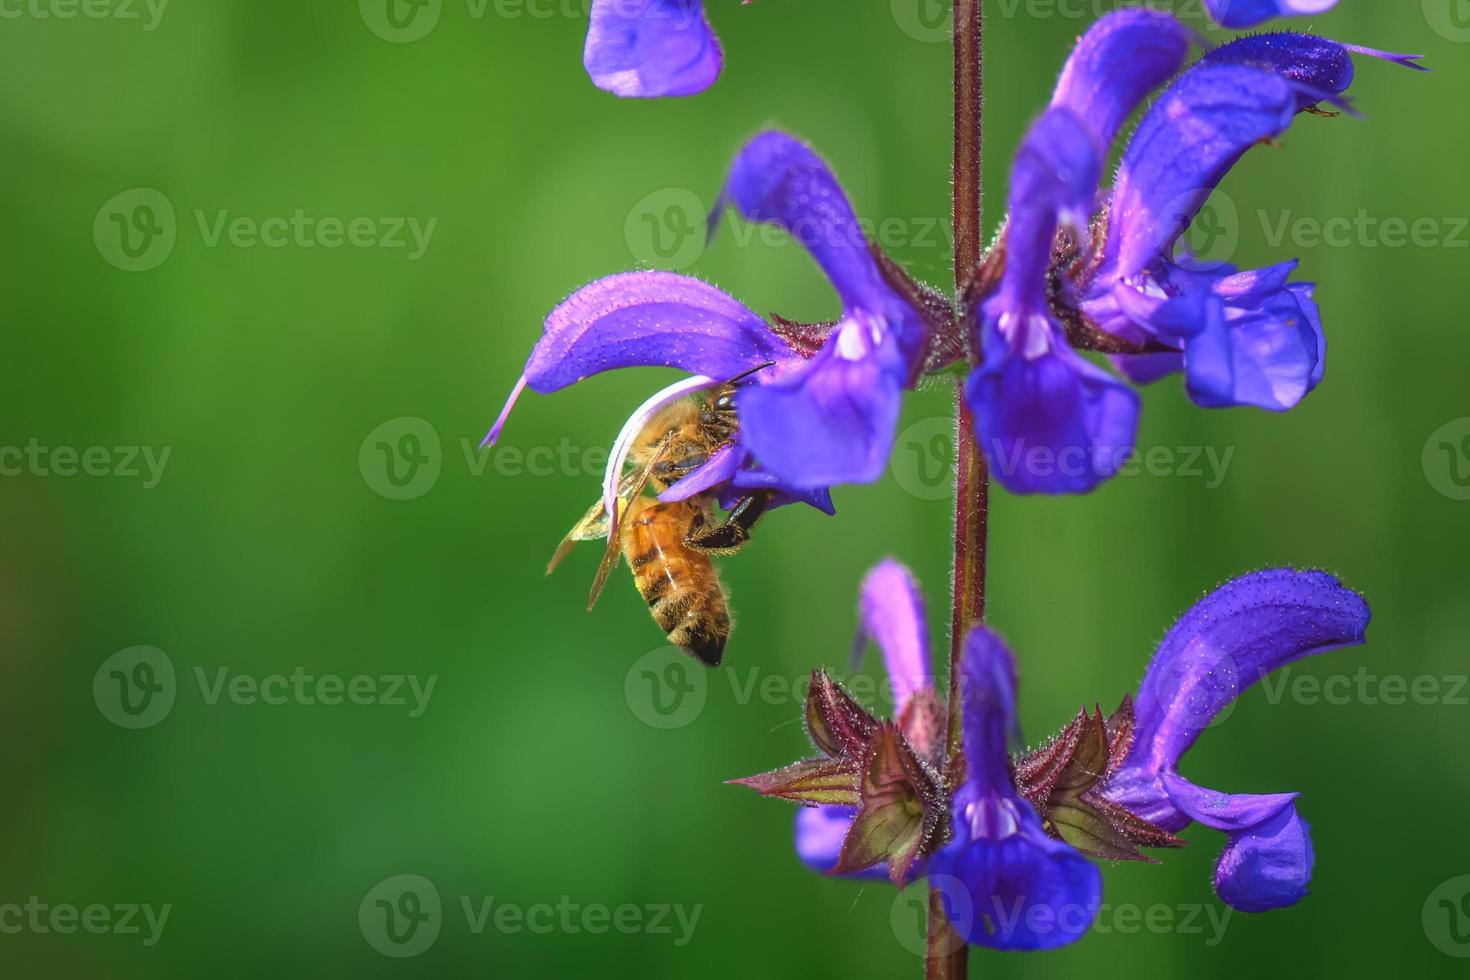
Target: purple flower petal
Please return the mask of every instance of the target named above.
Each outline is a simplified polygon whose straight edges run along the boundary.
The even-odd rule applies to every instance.
[[[1322,13],[1334,7],[1338,0],[1205,0],[1214,19],[1223,26],[1236,29],[1254,26],[1274,17],[1291,16],[1306,16]]]
[[[1318,35],[1284,32],[1271,32],[1240,37],[1209,52],[1201,60],[1201,64],[1229,64],[1249,66],[1272,72],[1319,93],[1339,96],[1351,86],[1356,68],[1348,51],[1343,45]],[[1308,106],[1320,99],[1306,96]]]
[[[1090,217],[1101,171],[1102,154],[1090,129],[1067,108],[1051,108],[1033,123],[1019,147],[1010,178],[1006,232],[1006,264],[996,308],[1000,309],[1046,310],[1046,273],[1050,265],[1057,225],[1062,223],[1080,232]]]
[[[649,271],[617,274],[586,285],[552,311],[525,370],[530,388],[547,394],[604,371],[631,366],[672,366],[723,381],[768,363],[795,360],[794,356],[758,316],[720,290],[696,279],[667,272]]]
[[[1054,949],[1079,940],[1088,932],[1102,902],[1102,877],[1097,867],[1070,846],[1045,834],[1033,809],[1022,799],[1012,804],[1019,817],[1010,833],[997,837],[974,836],[968,819],[956,819],[955,839],[929,861],[930,883],[940,891],[948,918],[969,943],[998,949],[1015,950]],[[963,789],[957,802],[962,814],[970,807]]]
[[[1223,901],[1242,912],[1255,913],[1292,905],[1307,894],[1315,858],[1306,821],[1298,815],[1294,801],[1297,794],[1251,795],[1229,795],[1198,787],[1179,777],[1165,777],[1165,786],[1175,805],[1191,819],[1227,833],[1229,840],[1218,861],[1214,877],[1214,887]]]
[[[966,781],[955,796],[954,839],[930,860],[931,883],[941,891],[949,918],[970,943],[1003,949],[1044,949],[1058,947],[1079,939],[1090,926],[1101,903],[1102,884],[1099,870],[1072,847],[1046,834],[1033,807],[1017,794],[1010,772],[1010,748],[1020,740],[1016,719],[1016,676],[1014,659],[1002,639],[981,625],[967,635],[961,668],[962,724],[967,766]]]
[[[1134,385],[1148,385],[1183,370],[1184,363],[1182,354],[1166,353],[1155,353],[1139,355],[1114,355],[1109,358],[1112,364]]]
[[[736,402],[741,424],[740,440],[764,469],[776,475],[783,483],[800,488],[822,488],[838,483],[871,483],[883,475],[896,430],[906,369],[898,358],[894,339],[859,318],[842,323],[822,351],[803,366],[771,382],[743,389]]]
[[[1313,301],[1306,299],[1309,313],[1298,293],[1284,288],[1253,309],[1227,308],[1219,298],[1211,298],[1205,318],[1205,329],[1185,342],[1185,370],[1189,394],[1196,403],[1209,408],[1249,405],[1273,411],[1285,411],[1295,406],[1314,386],[1323,352],[1318,346],[1320,326]]]
[[[993,631],[983,625],[974,627],[966,637],[961,664],[962,724],[963,744],[967,766],[967,782],[982,796],[1008,799],[1019,798],[1010,775],[1010,755],[1012,749],[1019,746],[1020,734],[1016,710],[1017,678],[1014,658],[1005,642]]]
[[[584,54],[584,66],[596,86],[622,97],[689,96],[706,90],[719,76],[723,62],[722,49],[708,22],[700,0],[593,0]]]
[[[1000,349],[1001,340],[987,338],[986,362],[970,376],[966,396],[977,417],[977,434],[997,480],[1014,493],[1085,493],[1115,474],[1131,453],[1135,442],[1139,407],[1137,395],[1129,387],[1061,345],[1047,339],[1039,354]],[[1050,331],[1050,326],[1012,326],[1015,333]],[[1003,334],[1007,328],[1003,320],[993,332]]]
[[[734,444],[728,444],[719,448],[701,465],[679,480],[658,496],[661,502],[678,502],[708,491],[717,486],[730,482],[743,462],[744,453]]]
[[[1162,641],[1140,686],[1136,701],[1136,730],[1127,764],[1158,773],[1172,771],[1180,758],[1221,710],[1264,676],[1300,658],[1363,642],[1371,613],[1364,599],[1324,572],[1278,569],[1253,573],[1231,581],[1200,601],[1179,620]]]
[[[888,559],[873,568],[863,580],[860,595],[860,611],[864,635],[873,639],[881,650],[893,691],[895,717],[900,714],[914,694],[933,685],[927,627],[921,594],[911,572],[899,562]]]
[[[786,230],[818,262],[837,292],[848,315],[863,311],[878,322],[879,329],[894,331],[906,354],[912,354],[922,343],[925,328],[917,312],[887,284],[849,200],[826,161],[801,140],[774,129],[755,136],[737,153],[711,218],[712,227],[727,206],[733,206],[745,220],[772,224]]]
[[[1314,389],[1322,381],[1325,374],[1326,351],[1327,347],[1318,305],[1315,301],[1315,283],[1297,283],[1287,287],[1296,297],[1303,314],[1306,318],[1317,348],[1318,356],[1309,380],[1310,388]]]
[[[1146,270],[1172,247],[1229,168],[1255,143],[1285,131],[1296,112],[1296,94],[1291,84],[1277,75],[1244,66],[1203,64],[1188,71],[1169,87],[1140,123],[1121,163],[1113,195],[1104,264],[1106,275],[1129,280]]]
[[[828,487],[803,488],[790,485],[775,475],[752,465],[748,465],[736,472],[730,483],[722,490],[720,502],[722,507],[729,509],[742,497],[755,490],[775,490],[776,495],[767,508],[772,509],[792,503],[804,503],[830,516],[836,513]]]
[[[1089,216],[1099,177],[1100,154],[1090,130],[1067,108],[1052,108],[1033,124],[1022,144],[1012,171],[1006,239],[1006,266],[999,292],[984,306],[981,330],[982,366],[970,376],[966,396],[977,417],[977,433],[998,480],[1015,493],[1084,493],[1115,473],[1132,447],[1137,419],[1137,398],[1128,387],[1077,356],[1060,338],[1063,330],[1050,317],[1046,277],[1058,223],[1080,228]]]
[[[1151,91],[1166,81],[1182,67],[1190,45],[1190,33],[1174,16],[1162,11],[1126,10],[1109,13],[1093,24],[1076,45],[1060,77],[1051,104],[1068,109],[1089,126],[1100,148],[1110,146],[1124,122]]]
[[[834,806],[801,807],[797,812],[795,822],[795,849],[800,860],[811,869],[820,873],[829,872],[838,862],[842,845],[856,814],[856,807]]]
[[[820,873],[827,874],[837,865],[843,843],[849,831],[857,811],[855,807],[833,806],[800,807],[795,818],[795,849],[800,860],[809,868]],[[889,875],[886,862],[842,877],[878,881],[889,881]],[[911,878],[922,876],[923,859],[916,863]]]

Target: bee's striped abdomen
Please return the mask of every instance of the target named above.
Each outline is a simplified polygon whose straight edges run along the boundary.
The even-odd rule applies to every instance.
[[[623,549],[640,593],[649,604],[652,615],[669,640],[710,666],[719,665],[731,629],[725,594],[710,558],[685,544],[685,536],[699,512],[696,506],[688,502],[670,503],[649,503],[630,516],[623,537]]]

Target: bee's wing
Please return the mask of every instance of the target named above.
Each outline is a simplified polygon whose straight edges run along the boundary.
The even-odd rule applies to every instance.
[[[622,527],[615,532],[608,534],[607,547],[590,590],[588,605],[589,611],[594,607],[621,552]],[[654,469],[662,459],[670,441],[667,435],[659,447],[640,471],[630,475],[631,491],[625,500],[622,496],[620,487],[619,503],[620,511],[619,518],[640,497]]]
[[[609,533],[609,521],[604,501],[600,498],[571,529],[560,542],[547,567],[546,575],[551,575],[579,542],[606,539]],[[622,509],[626,508],[636,494],[641,492],[640,473],[632,473],[623,477],[620,483],[618,494]]]
[[[546,574],[550,576],[579,542],[607,538],[609,524],[606,509],[603,501],[599,499],[567,534],[560,543],[547,567]]]

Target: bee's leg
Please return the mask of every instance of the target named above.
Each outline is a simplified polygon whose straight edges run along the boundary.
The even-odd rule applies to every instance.
[[[739,550],[749,539],[751,530],[767,509],[773,495],[770,491],[759,491],[737,501],[720,524],[695,523],[686,537],[686,544],[698,551],[717,554],[728,554]]]
[[[667,459],[659,462],[652,471],[652,479],[659,488],[666,489],[709,460],[708,454],[703,452],[693,452],[677,459]]]

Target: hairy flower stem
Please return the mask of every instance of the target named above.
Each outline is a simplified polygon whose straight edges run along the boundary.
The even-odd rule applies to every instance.
[[[966,631],[984,618],[989,473],[976,437],[974,417],[964,399],[963,383],[956,390],[956,439],[955,534],[952,589],[953,603],[949,666],[948,757],[947,775],[952,792],[963,772],[960,731],[960,659]],[[981,255],[982,76],[983,0],[954,0],[955,125],[954,130],[953,198],[954,259],[957,315],[964,318],[963,299]],[[968,946],[945,917],[939,892],[931,886],[925,974],[929,980],[963,980],[967,973]]]

